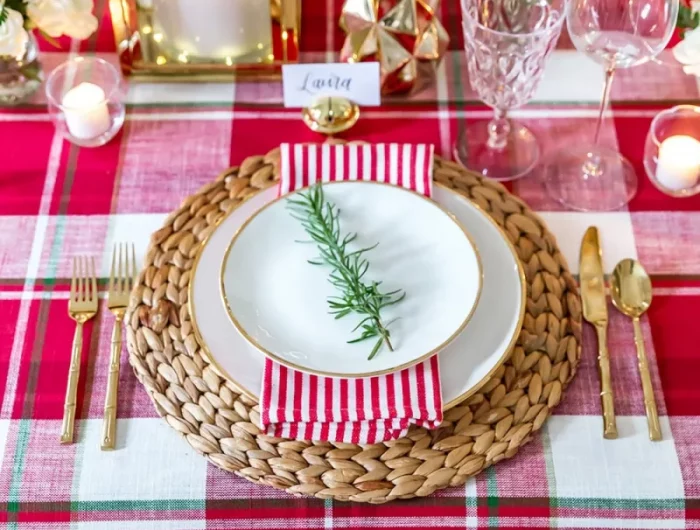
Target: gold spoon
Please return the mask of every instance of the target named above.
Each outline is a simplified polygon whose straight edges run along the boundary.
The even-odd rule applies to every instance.
[[[633,319],[635,342],[637,350],[638,362],[648,423],[650,440],[657,441],[662,439],[661,431],[656,403],[648,365],[640,322],[640,316],[649,308],[652,298],[652,290],[650,278],[638,260],[626,259],[619,262],[613,272],[611,284],[611,294],[613,303],[618,310]]]

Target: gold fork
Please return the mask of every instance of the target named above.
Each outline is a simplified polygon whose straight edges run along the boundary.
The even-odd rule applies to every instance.
[[[136,273],[135,252],[133,244],[131,246],[131,260],[129,260],[129,247],[123,243],[114,246],[108,289],[108,307],[115,317],[112,334],[110,364],[104,413],[101,447],[102,450],[111,450],[115,448],[116,432],[117,404],[120,359],[122,344],[122,323],[129,300],[130,292],[134,285]],[[131,261],[131,272],[129,272],[129,261]]]
[[[84,323],[96,315],[98,307],[97,285],[95,271],[94,259],[90,258],[91,266],[90,274],[88,270],[87,258],[83,257],[73,258],[73,270],[70,289],[70,296],[68,304],[68,311],[70,318],[77,322],[74,336],[64,408],[64,413],[60,439],[61,443],[72,443],[74,436],[74,428],[77,399],[77,392],[80,369],[80,361],[82,349],[83,327]]]
[[[117,436],[117,390],[119,386],[119,360],[122,350],[122,323],[126,307],[129,303],[129,294],[134,285],[134,280],[136,276],[136,256],[133,243],[131,247],[131,272],[129,272],[129,247],[124,243],[114,244],[114,249],[112,253],[112,267],[109,274],[109,283],[107,299],[107,306],[114,316],[114,326],[112,330],[112,349],[109,359],[109,376],[107,380],[107,395],[105,399],[105,406],[104,419],[102,423],[102,440],[101,447],[104,452],[113,449]]]

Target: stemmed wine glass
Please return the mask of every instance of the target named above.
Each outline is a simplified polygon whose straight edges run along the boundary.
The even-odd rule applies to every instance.
[[[544,171],[544,183],[549,195],[569,208],[581,211],[605,211],[617,209],[627,204],[636,194],[638,183],[633,166],[616,150],[601,144],[601,132],[604,116],[609,103],[611,86],[616,69],[636,66],[654,59],[667,45],[674,31],[679,9],[679,0],[569,0],[567,8],[567,25],[574,46],[605,67],[605,85],[592,145],[564,150],[551,157]]]
[[[536,138],[529,129],[507,118],[507,111],[525,104],[532,98],[542,76],[546,59],[558,40],[565,18],[565,0],[461,0],[464,37],[470,83],[481,99],[494,110],[494,118],[485,126],[471,127],[454,146],[454,157],[464,166],[496,180],[512,180],[527,175],[539,161],[540,149]]]

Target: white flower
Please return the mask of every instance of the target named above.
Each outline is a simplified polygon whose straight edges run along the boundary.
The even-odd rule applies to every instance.
[[[683,64],[691,64],[696,62],[700,62],[700,27],[694,29],[685,31],[684,37],[673,49],[673,53],[677,60]]]
[[[25,52],[28,39],[28,34],[24,27],[24,21],[22,15],[18,12],[9,8],[5,8],[7,16],[4,22],[0,24],[0,56],[9,56],[21,59]]]
[[[682,64],[685,72],[690,75],[700,75],[700,27],[691,30],[687,30],[682,41],[673,48],[672,52],[677,61]]]
[[[84,39],[90,36],[96,29],[98,23],[96,18],[92,13],[93,7],[93,0],[24,0],[27,4],[27,13],[30,19],[43,31],[52,37],[58,37],[64,34],[75,39]]]

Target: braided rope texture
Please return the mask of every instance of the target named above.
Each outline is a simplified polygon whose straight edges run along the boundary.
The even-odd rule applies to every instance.
[[[497,183],[483,179],[451,162],[435,157],[434,179],[475,202],[502,227],[514,245],[523,264],[527,281],[527,302],[523,328],[510,357],[480,389],[466,401],[445,412],[443,424],[433,431],[413,427],[403,439],[371,445],[287,440],[268,436],[259,431],[259,404],[244,395],[209,364],[195,336],[188,309],[188,289],[193,263],[203,241],[211,234],[219,221],[245,198],[273,184],[278,180],[279,148],[261,156],[250,156],[186,199],[153,236],[127,312],[127,340],[130,364],[151,398],[159,415],[214,465],[245,478],[295,494],[350,501],[376,503],[429,495],[439,489],[460,485],[493,464],[515,455],[541,426],[562,398],[562,393],[575,374],[581,351],[581,307],[576,284],[552,234],[528,206]]]

